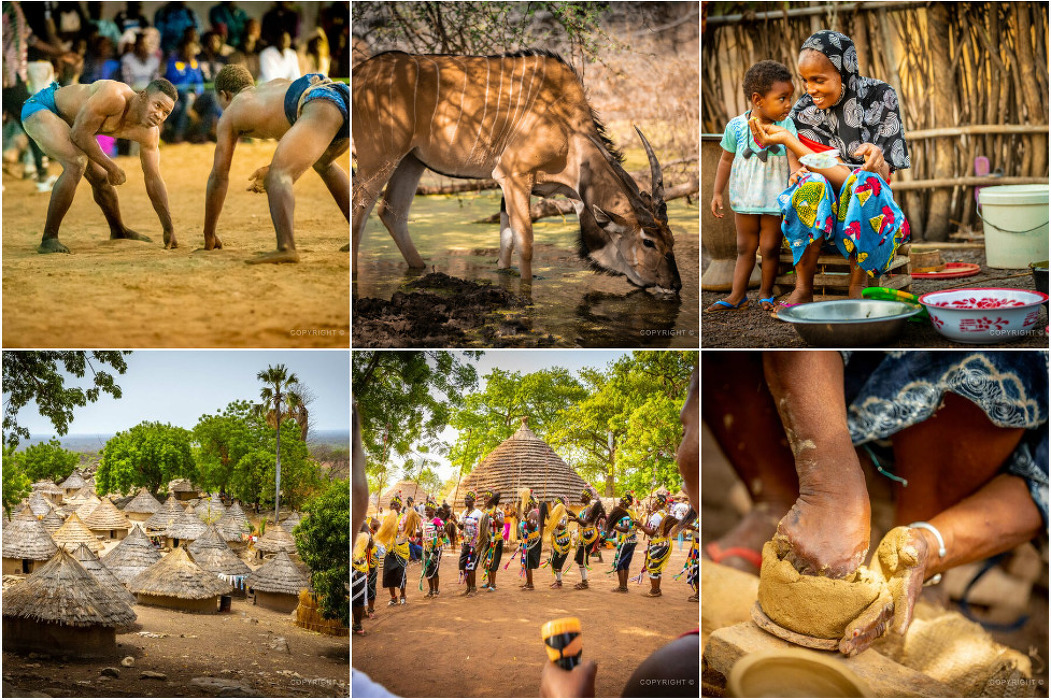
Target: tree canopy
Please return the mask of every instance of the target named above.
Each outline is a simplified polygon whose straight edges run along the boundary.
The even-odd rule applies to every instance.
[[[79,461],[79,454],[65,449],[57,439],[50,440],[32,445],[21,451],[10,453],[5,461],[4,468],[14,467],[21,469],[31,483],[46,479],[51,479],[57,484],[68,477],[74,470]]]
[[[350,578],[350,513],[349,480],[337,480],[330,483],[326,489],[305,506],[309,514],[293,531],[301,558],[311,568],[311,585],[318,597],[320,611],[325,618],[340,620],[344,626],[349,626],[349,595],[346,585]]]
[[[13,457],[14,448],[4,447],[4,463],[0,473],[2,477],[2,504],[5,512],[10,516],[13,507],[29,494],[31,483],[21,467]]]
[[[186,478],[196,483],[199,479],[191,444],[193,434],[186,429],[165,423],[153,422],[143,422],[126,431],[119,432],[105,444],[96,475],[96,491],[103,494],[112,492],[127,493],[138,487],[144,486],[154,494],[170,481],[177,478]]]
[[[31,437],[28,429],[18,424],[17,415],[22,408],[31,402],[35,402],[38,412],[50,420],[58,435],[66,435],[75,408],[97,401],[103,392],[119,399],[122,394],[107,366],[120,375],[128,369],[125,358],[131,351],[15,351],[3,353],[3,392],[8,395],[4,405],[3,426],[4,445],[15,446],[22,440]],[[92,387],[67,387],[63,372],[80,379],[90,372],[92,379]]]

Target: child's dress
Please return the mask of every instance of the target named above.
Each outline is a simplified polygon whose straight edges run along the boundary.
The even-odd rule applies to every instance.
[[[790,174],[786,149],[780,145],[762,148],[755,142],[748,124],[750,111],[729,120],[720,145],[725,151],[735,154],[729,181],[729,200],[731,211],[741,214],[764,214],[780,216],[781,212],[777,199],[785,188]],[[789,118],[774,124],[796,134],[796,129],[793,120]]]

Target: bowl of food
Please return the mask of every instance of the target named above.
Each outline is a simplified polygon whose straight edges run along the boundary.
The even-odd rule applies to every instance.
[[[810,345],[821,347],[863,347],[889,344],[899,336],[909,318],[920,313],[921,309],[899,301],[868,299],[846,299],[817,302],[782,308],[778,313],[778,319],[792,324],[802,339]]]
[[[985,344],[1016,340],[1032,330],[1040,318],[1040,306],[1048,300],[1048,295],[1034,290],[1003,288],[965,288],[925,293],[918,300],[927,309],[934,327],[942,335],[953,341],[972,344]]]

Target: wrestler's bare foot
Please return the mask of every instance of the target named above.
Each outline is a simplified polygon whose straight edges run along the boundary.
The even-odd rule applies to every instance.
[[[43,238],[41,244],[37,247],[37,252],[41,254],[56,253],[64,253],[69,254],[71,251],[55,237],[56,238]]]
[[[125,228],[121,230],[111,230],[110,240],[133,240],[143,242],[152,242],[152,239],[131,229]]]
[[[716,547],[705,548],[704,557],[711,559],[719,553],[730,551],[737,548],[760,554],[764,544],[774,536],[779,521],[790,509],[792,504],[757,503],[729,532],[715,542]],[[739,556],[729,554],[719,558],[718,563],[749,573],[757,574],[759,569],[754,562]]]
[[[274,252],[262,255],[246,261],[247,264],[278,263],[295,263],[299,262],[299,258],[298,253],[294,250],[279,250]]]

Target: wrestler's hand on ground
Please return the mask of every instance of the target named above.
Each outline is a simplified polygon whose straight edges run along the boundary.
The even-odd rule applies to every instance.
[[[595,682],[597,666],[594,661],[585,661],[570,671],[565,671],[555,663],[545,662],[541,677],[540,690],[540,697],[555,698],[574,698],[595,697]]]
[[[791,187],[795,185],[802,176],[810,172],[806,166],[803,166],[791,174],[788,182],[788,186]]]
[[[265,166],[258,169],[250,176],[247,191],[259,193],[266,193],[265,179],[269,171],[269,166]]]
[[[862,169],[869,172],[880,173],[884,166],[885,162],[882,149],[874,144],[868,143],[863,143],[859,148],[854,151],[853,155],[858,156],[864,156],[865,160]]]
[[[884,537],[875,553],[870,568],[885,584],[884,590],[878,599],[847,627],[840,643],[840,651],[847,656],[854,656],[867,648],[884,634],[888,627],[896,634],[904,635],[911,623],[915,604],[922,589],[927,564],[931,550],[921,530],[898,527]]]
[[[717,218],[724,218],[723,209],[724,209],[723,198],[723,194],[714,194],[711,203],[711,210],[713,215]]]
[[[126,176],[124,171],[119,166],[113,165],[111,169],[108,170],[108,183],[113,186],[118,186],[124,184],[126,181]]]

